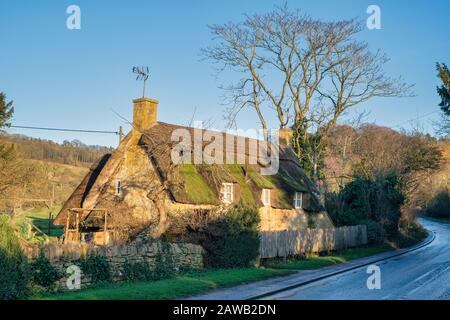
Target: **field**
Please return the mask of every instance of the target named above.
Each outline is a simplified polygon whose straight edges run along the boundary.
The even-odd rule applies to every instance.
[[[50,210],[46,208],[35,208],[24,212],[16,216],[13,221],[22,237],[33,242],[39,242],[44,241],[47,237],[51,240],[55,240],[64,233],[63,227],[53,225],[52,221],[62,206],[56,206]]]

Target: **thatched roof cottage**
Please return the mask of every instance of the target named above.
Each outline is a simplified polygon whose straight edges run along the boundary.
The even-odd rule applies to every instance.
[[[124,239],[145,229],[169,224],[167,213],[210,209],[222,205],[240,203],[260,208],[261,231],[298,230],[313,225],[317,227],[332,227],[332,223],[317,198],[313,184],[304,173],[297,158],[289,146],[290,131],[282,128],[279,133],[279,165],[274,175],[262,175],[263,164],[259,160],[255,161],[253,146],[263,146],[263,141],[236,136],[220,132],[180,126],[157,121],[158,100],[143,98],[134,100],[133,129],[123,140],[115,151],[98,160],[61,209],[53,223],[66,226],[66,241],[82,239],[99,243],[107,243],[119,239]],[[223,158],[222,164],[203,160],[199,163],[192,161],[214,143],[220,141],[222,146],[211,151],[214,158]],[[180,158],[189,160],[180,164],[172,160],[176,149]],[[270,154],[275,148],[271,144],[263,149]],[[181,134],[188,137],[180,149]],[[196,147],[195,142],[200,134],[200,147]]]

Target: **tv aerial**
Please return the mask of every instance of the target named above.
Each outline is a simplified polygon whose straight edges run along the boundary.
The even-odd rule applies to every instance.
[[[137,81],[143,81],[143,97],[145,97],[146,80],[147,81],[149,77],[149,70],[148,66],[145,67],[143,66],[139,67],[134,67],[132,68],[132,72],[137,75],[136,80]]]

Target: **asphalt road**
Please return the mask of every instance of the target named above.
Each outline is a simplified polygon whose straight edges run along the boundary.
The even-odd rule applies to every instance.
[[[450,224],[439,223],[426,220],[421,220],[422,225],[435,234],[435,240],[426,246],[415,251],[375,264],[380,267],[381,281],[381,288],[371,290],[367,289],[367,280],[370,275],[367,271],[367,267],[363,267],[297,288],[270,296],[264,299],[297,300],[326,300],[331,299],[335,300],[386,299],[439,299],[450,300]]]

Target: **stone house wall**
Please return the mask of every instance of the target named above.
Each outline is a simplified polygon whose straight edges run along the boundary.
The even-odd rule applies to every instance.
[[[284,231],[288,230],[291,231],[304,230],[312,227],[325,229],[329,228],[333,228],[333,223],[325,212],[308,214],[304,211],[300,209],[278,209],[267,207],[263,207],[259,209],[261,219],[260,228],[260,232],[273,231]],[[309,218],[313,224],[313,226],[309,225]]]

